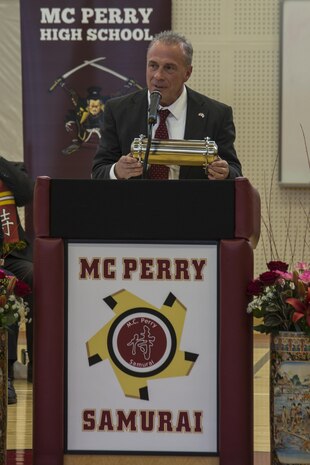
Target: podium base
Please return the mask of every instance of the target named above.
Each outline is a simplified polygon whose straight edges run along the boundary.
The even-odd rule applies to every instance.
[[[135,455],[117,456],[112,456],[104,455],[106,456],[82,455],[64,455],[64,465],[137,465],[208,465],[220,465],[220,461],[219,457],[186,456],[179,457],[177,456],[139,456]]]

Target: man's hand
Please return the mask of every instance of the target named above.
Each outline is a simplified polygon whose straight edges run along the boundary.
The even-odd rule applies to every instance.
[[[118,179],[128,179],[132,177],[134,177],[141,176],[143,171],[143,165],[136,159],[130,154],[121,157],[115,165],[114,170],[115,174]]]
[[[216,180],[225,179],[229,176],[229,166],[226,160],[223,160],[219,158],[213,162],[209,165],[208,166],[208,179],[212,180]]]
[[[74,121],[68,121],[67,123],[66,121],[65,128],[67,132],[71,132],[73,131]]]

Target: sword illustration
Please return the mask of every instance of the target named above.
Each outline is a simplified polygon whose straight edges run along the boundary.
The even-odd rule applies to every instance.
[[[49,89],[49,92],[51,92],[64,80],[69,76],[79,70],[89,65],[95,64],[97,62],[105,59],[105,57],[100,57],[89,61],[85,61],[80,65],[70,70],[64,74],[60,77],[56,79]]]
[[[85,59],[84,63],[97,68],[108,73],[117,77],[127,82],[127,84],[137,87],[138,89],[142,89],[142,86],[141,86],[134,80],[126,77],[110,69],[95,62],[93,61],[95,60],[90,61],[86,61]]]

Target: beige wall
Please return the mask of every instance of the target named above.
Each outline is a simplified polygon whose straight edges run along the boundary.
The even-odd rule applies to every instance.
[[[308,188],[286,188],[279,185],[278,178],[280,95],[280,12],[281,0],[190,0],[173,0],[173,29],[183,33],[192,41],[194,48],[194,70],[189,85],[199,91],[233,106],[237,134],[236,146],[243,168],[243,173],[259,191],[262,199],[262,214],[267,223],[270,216],[275,241],[280,259],[290,262],[303,259],[310,261],[310,226],[308,221],[310,210],[310,183]],[[269,239],[263,224],[260,242],[255,252],[255,272],[259,273],[265,270],[265,263],[272,258],[269,249]],[[268,199],[270,188],[272,188],[271,203]],[[269,216],[267,205],[271,204],[271,213]],[[302,135],[296,133],[296,138]]]
[[[309,225],[308,220],[310,204],[310,188],[283,188],[278,184],[279,128],[280,80],[280,0],[172,0],[172,21],[173,29],[186,35],[194,44],[194,71],[188,85],[199,91],[229,104],[233,107],[237,132],[236,147],[243,166],[243,173],[260,192],[262,200],[262,216],[267,222],[268,216],[269,191],[272,186],[271,215],[272,228],[280,259],[289,261],[310,260],[310,242]],[[23,159],[22,147],[21,83],[20,72],[18,0],[0,0],[0,93],[1,97],[0,120],[0,152],[13,159]],[[271,259],[268,236],[262,224],[262,234],[260,242],[255,252],[255,272],[259,273],[265,270],[265,263]]]

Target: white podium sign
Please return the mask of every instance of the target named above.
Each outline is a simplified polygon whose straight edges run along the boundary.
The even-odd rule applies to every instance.
[[[66,448],[67,452],[127,453],[218,454],[218,318],[217,304],[218,285],[217,244],[109,243],[79,243],[69,242],[68,247],[68,284],[66,386]]]

